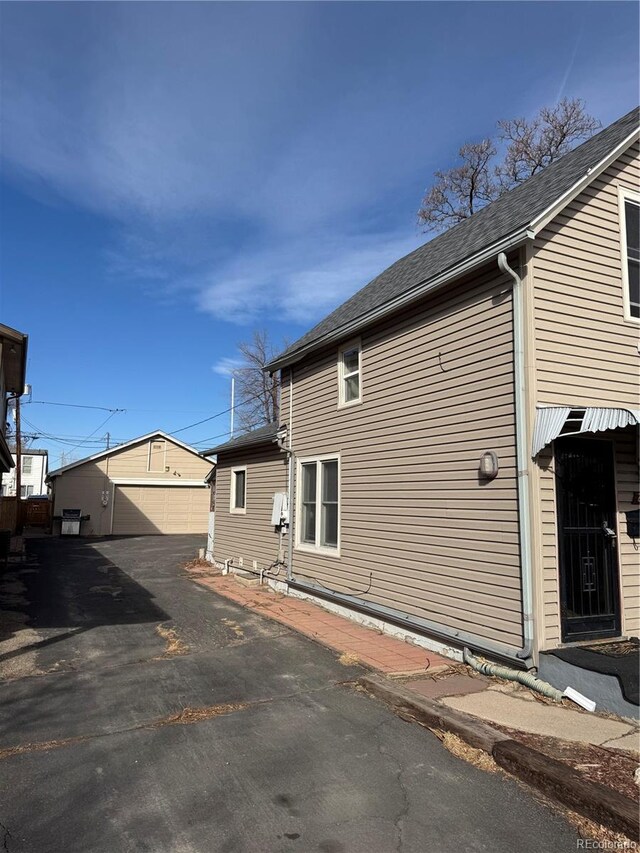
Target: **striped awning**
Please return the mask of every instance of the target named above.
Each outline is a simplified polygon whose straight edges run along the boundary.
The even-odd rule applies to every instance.
[[[560,435],[567,420],[570,416],[574,426],[570,434],[591,433],[630,426],[640,424],[640,409],[631,409],[600,407],[543,406],[539,405],[537,409],[532,442],[532,457],[535,458],[540,451]]]

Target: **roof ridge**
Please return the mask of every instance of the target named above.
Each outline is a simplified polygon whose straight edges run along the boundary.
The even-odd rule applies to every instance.
[[[349,323],[364,322],[369,313],[435,276],[452,269],[484,248],[525,226],[556,201],[629,135],[631,124],[637,127],[640,108],[636,106],[623,116],[574,148],[548,166],[488,204],[475,213],[395,261],[322,319],[274,359],[268,367],[275,369],[280,362]]]
[[[76,461],[52,470],[48,472],[47,479],[48,480],[66,471],[79,466],[88,462],[97,460],[112,453],[126,449],[156,436],[160,436],[180,446],[184,449],[198,456],[203,456],[196,449],[162,430],[156,430],[122,443],[82,458]]]

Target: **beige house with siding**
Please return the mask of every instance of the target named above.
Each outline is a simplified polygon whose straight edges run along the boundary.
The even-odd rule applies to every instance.
[[[217,454],[214,482],[215,530],[212,552],[215,560],[222,563],[230,559],[237,568],[267,568],[278,562],[283,556],[282,550],[286,534],[284,527],[272,524],[274,495],[287,492],[288,460],[275,443],[277,430],[276,425],[269,425],[231,440],[205,453],[205,455]]]
[[[89,536],[207,533],[209,512],[209,490],[204,480],[211,470],[211,462],[203,458],[196,450],[163,432],[156,431],[50,472],[46,479],[51,486],[53,504],[54,532],[59,531],[62,512],[66,509],[79,509],[84,518],[80,534]]]
[[[639,289],[639,195],[638,110],[633,111],[500,199],[391,266],[276,358],[268,369],[282,373],[280,432],[271,427],[218,448],[214,559],[266,570],[276,561],[290,588],[404,628],[457,654],[464,646],[520,667],[537,665],[542,651],[596,639],[638,635],[640,627],[640,578],[638,558]],[[273,494],[287,490],[292,506],[285,525],[273,526]]]

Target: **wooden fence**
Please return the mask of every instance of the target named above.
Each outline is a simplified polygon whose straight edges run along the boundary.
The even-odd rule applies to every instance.
[[[0,529],[9,529],[15,534],[19,521],[25,526],[32,526],[50,529],[52,513],[52,502],[45,499],[23,499],[19,500],[15,497],[0,497]],[[21,515],[18,520],[18,511]]]

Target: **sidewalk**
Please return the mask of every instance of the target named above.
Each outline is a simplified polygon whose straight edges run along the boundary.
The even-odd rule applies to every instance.
[[[365,627],[328,611],[316,604],[273,592],[267,585],[260,587],[247,587],[240,584],[233,575],[222,576],[206,570],[191,570],[194,579],[218,593],[283,624],[339,652],[348,659],[346,663],[359,662],[389,676],[419,675],[440,670],[450,666],[452,661],[425,649]]]
[[[338,652],[346,664],[360,663],[382,674],[384,678],[373,675],[361,679],[365,689],[392,705],[399,712],[433,730],[448,730],[491,755],[498,742],[514,744],[524,752],[521,763],[523,767],[530,761],[547,764],[550,776],[559,774],[568,791],[575,789],[571,803],[589,817],[600,814],[602,803],[614,794],[628,805],[637,801],[638,788],[634,778],[640,746],[639,726],[631,721],[584,711],[569,701],[553,702],[518,684],[480,675],[468,667],[423,648],[363,626],[328,611],[318,604],[276,593],[268,586],[243,586],[232,575],[222,576],[210,566],[194,563],[186,568],[193,580],[221,595],[279,622]],[[530,768],[525,768],[528,783],[545,789],[545,779],[532,780]],[[547,787],[559,787],[558,779],[549,781]]]

